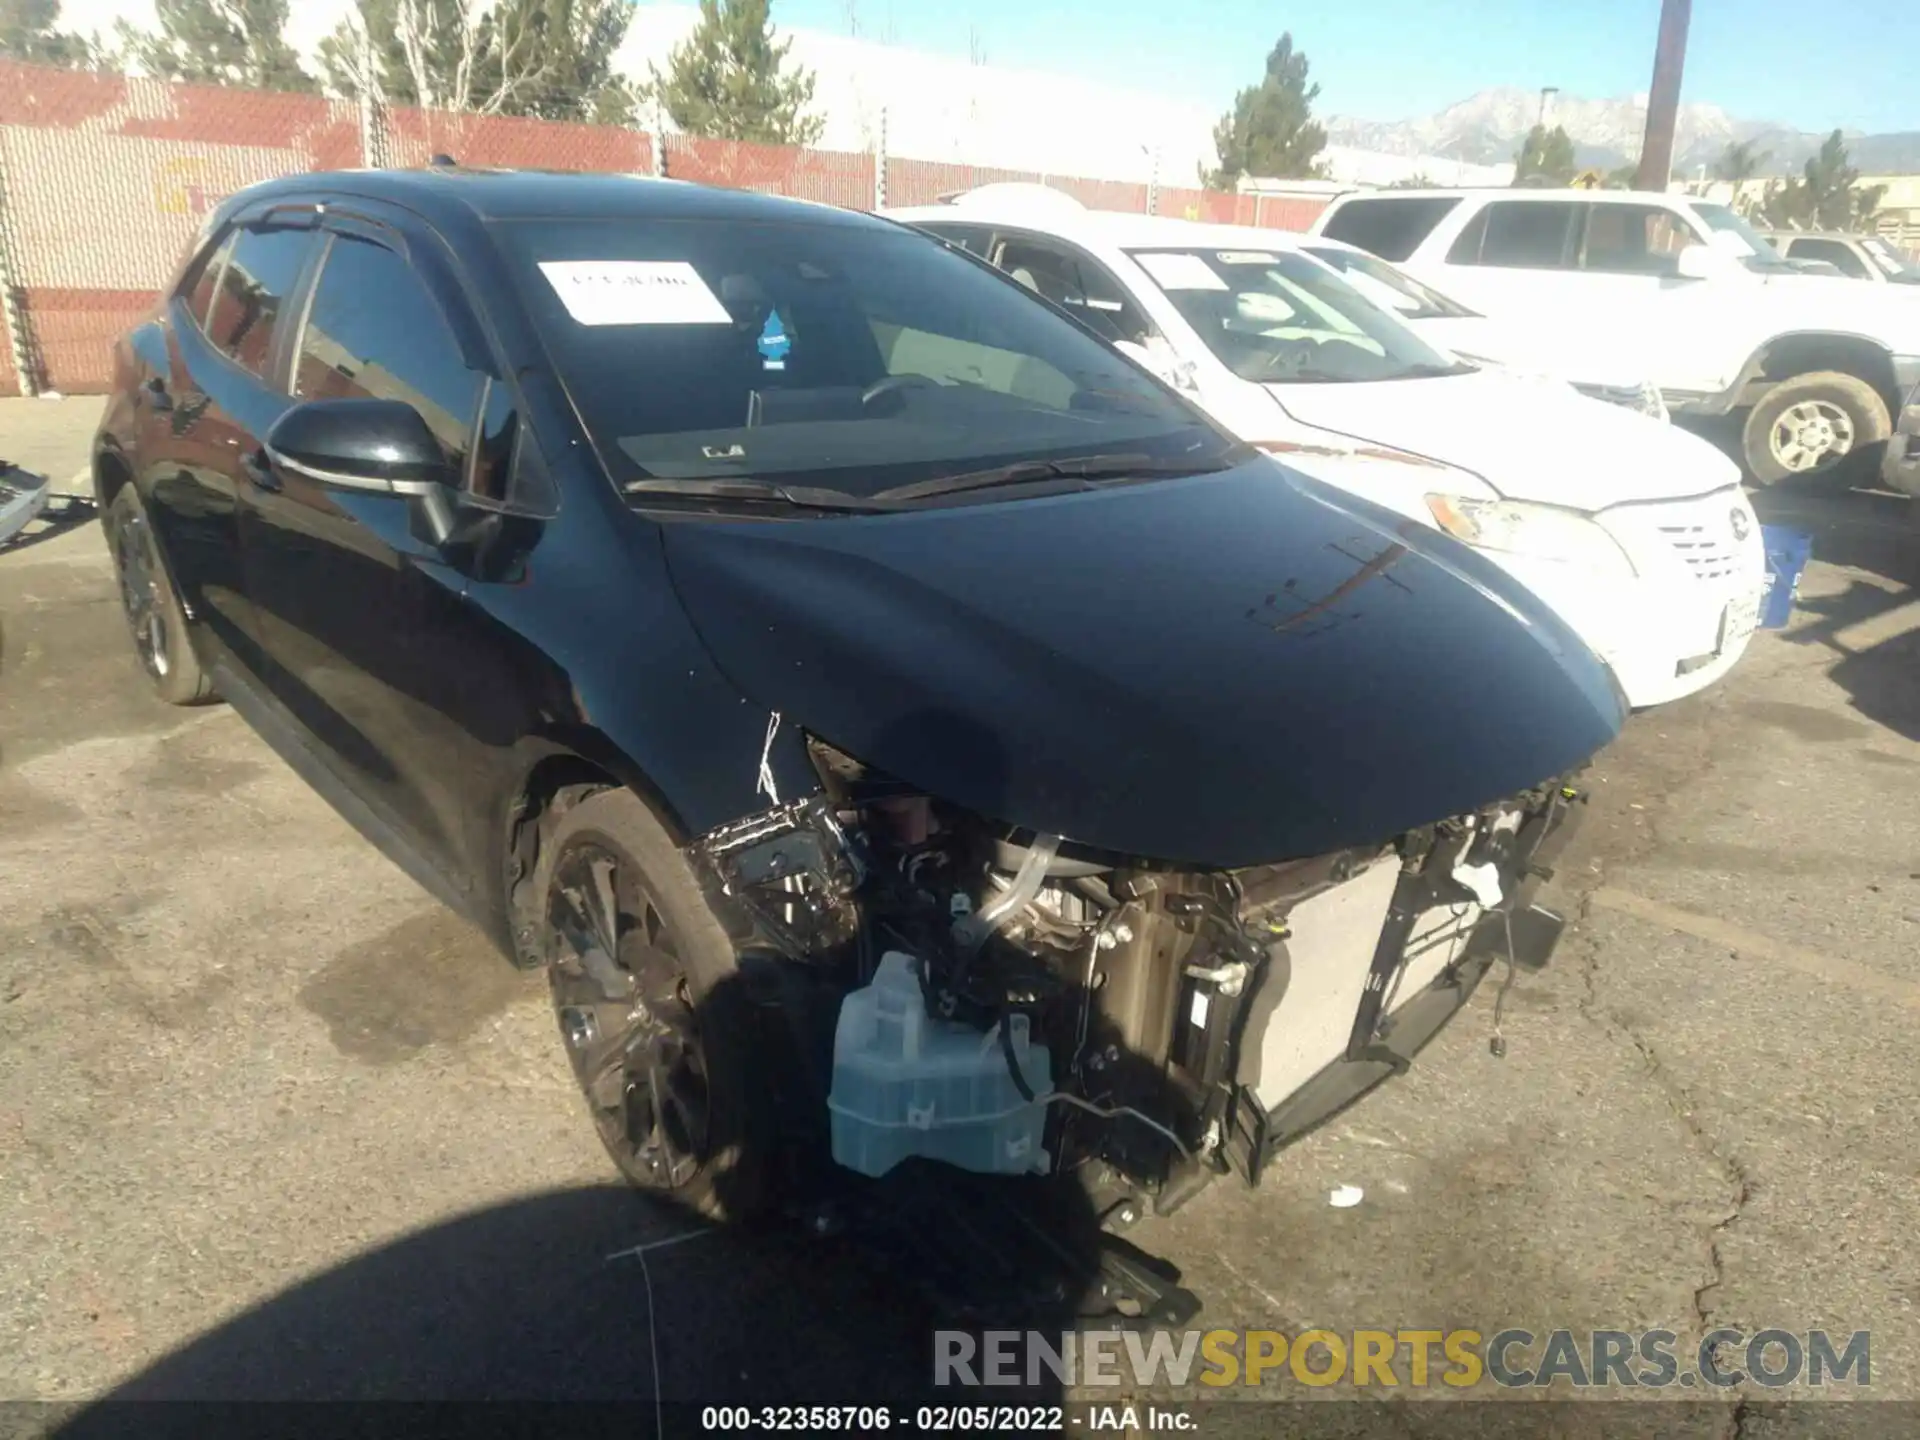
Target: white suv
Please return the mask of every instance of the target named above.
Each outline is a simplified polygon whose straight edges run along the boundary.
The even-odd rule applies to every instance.
[[[1338,198],[1315,222],[1314,233],[1361,246],[1507,324],[1587,338],[1614,353],[1631,346],[1676,414],[1744,414],[1742,454],[1755,481],[1769,483],[1827,468],[1885,442],[1904,400],[1920,385],[1920,288],[1840,286],[1791,266],[1744,220],[1726,206],[1678,195],[1640,192],[1465,189],[1355,193]]]
[[[1297,468],[1480,548],[1559,611],[1612,666],[1633,706],[1657,705],[1706,686],[1737,662],[1755,626],[1766,574],[1758,526],[1733,463],[1700,438],[1626,408],[1585,398],[1563,382],[1472,365],[1426,341],[1308,252],[1302,235],[1085,210],[1069,197],[998,186],[967,193],[952,204],[891,212],[1007,272],[1188,394],[1227,428]]]

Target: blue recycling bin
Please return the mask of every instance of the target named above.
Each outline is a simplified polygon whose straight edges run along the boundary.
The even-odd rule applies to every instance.
[[[1777,526],[1761,526],[1761,533],[1770,583],[1762,604],[1760,623],[1762,628],[1779,629],[1788,625],[1801,576],[1811,556],[1812,536],[1808,533]]]

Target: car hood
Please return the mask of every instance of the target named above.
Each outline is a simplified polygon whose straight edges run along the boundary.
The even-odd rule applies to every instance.
[[[838,519],[669,522],[663,542],[678,595],[718,665],[748,698],[875,767],[984,816],[1113,852],[1198,865],[1237,867],[1374,842],[1532,786],[1577,765],[1612,738],[1624,717],[1618,690],[1604,666],[1548,609],[1464,546],[1263,459],[1217,474],[1050,497]]]
[[[1586,398],[1558,381],[1485,369],[1466,374],[1381,382],[1338,384],[1276,384],[1265,387],[1294,420],[1347,438],[1419,456],[1473,473],[1502,496],[1595,511],[1612,504],[1701,495],[1738,482],[1738,468],[1707,441],[1625,407]],[[1434,471],[1411,477],[1424,491],[1438,488]],[[1301,462],[1329,479],[1336,473],[1311,461]]]
[[[1643,359],[1620,353],[1620,347],[1587,332],[1534,332],[1482,315],[1432,317],[1406,322],[1425,340],[1455,354],[1491,361],[1514,371],[1556,378],[1565,382],[1627,389],[1641,385],[1648,378]]]
[[[1768,315],[1778,329],[1841,331],[1879,340],[1898,354],[1920,354],[1920,289],[1886,287],[1859,280],[1843,286],[1832,282],[1846,277],[1769,271],[1759,278],[1768,292]]]

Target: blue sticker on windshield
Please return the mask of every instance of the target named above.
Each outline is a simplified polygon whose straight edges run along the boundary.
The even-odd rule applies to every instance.
[[[770,311],[756,347],[763,358],[763,367],[768,370],[783,370],[792,343],[784,328],[779,312]]]

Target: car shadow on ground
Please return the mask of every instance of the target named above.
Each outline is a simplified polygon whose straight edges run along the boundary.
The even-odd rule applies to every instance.
[[[1855,710],[1907,739],[1920,741],[1920,529],[1910,500],[1876,490],[1806,487],[1758,492],[1753,501],[1763,524],[1800,531],[1811,536],[1813,559],[1864,573],[1850,578],[1838,593],[1804,595],[1796,602],[1794,623],[1784,634],[1789,643],[1820,648],[1833,656],[1828,676],[1848,694]]]
[[[781,1230],[710,1228],[621,1186],[555,1191],[484,1209],[384,1245],[287,1289],[161,1359],[67,1422],[62,1434],[79,1437],[121,1432],[133,1420],[145,1435],[166,1409],[130,1401],[601,1401],[633,1404],[631,1434],[651,1431],[657,1404],[671,1434],[699,1431],[701,1405],[951,1405],[962,1396],[933,1385],[932,1317],[902,1281],[850,1260],[838,1244]],[[995,1402],[1046,1399],[1044,1388],[993,1391]],[[188,1406],[178,1412],[183,1427],[205,1419]]]

